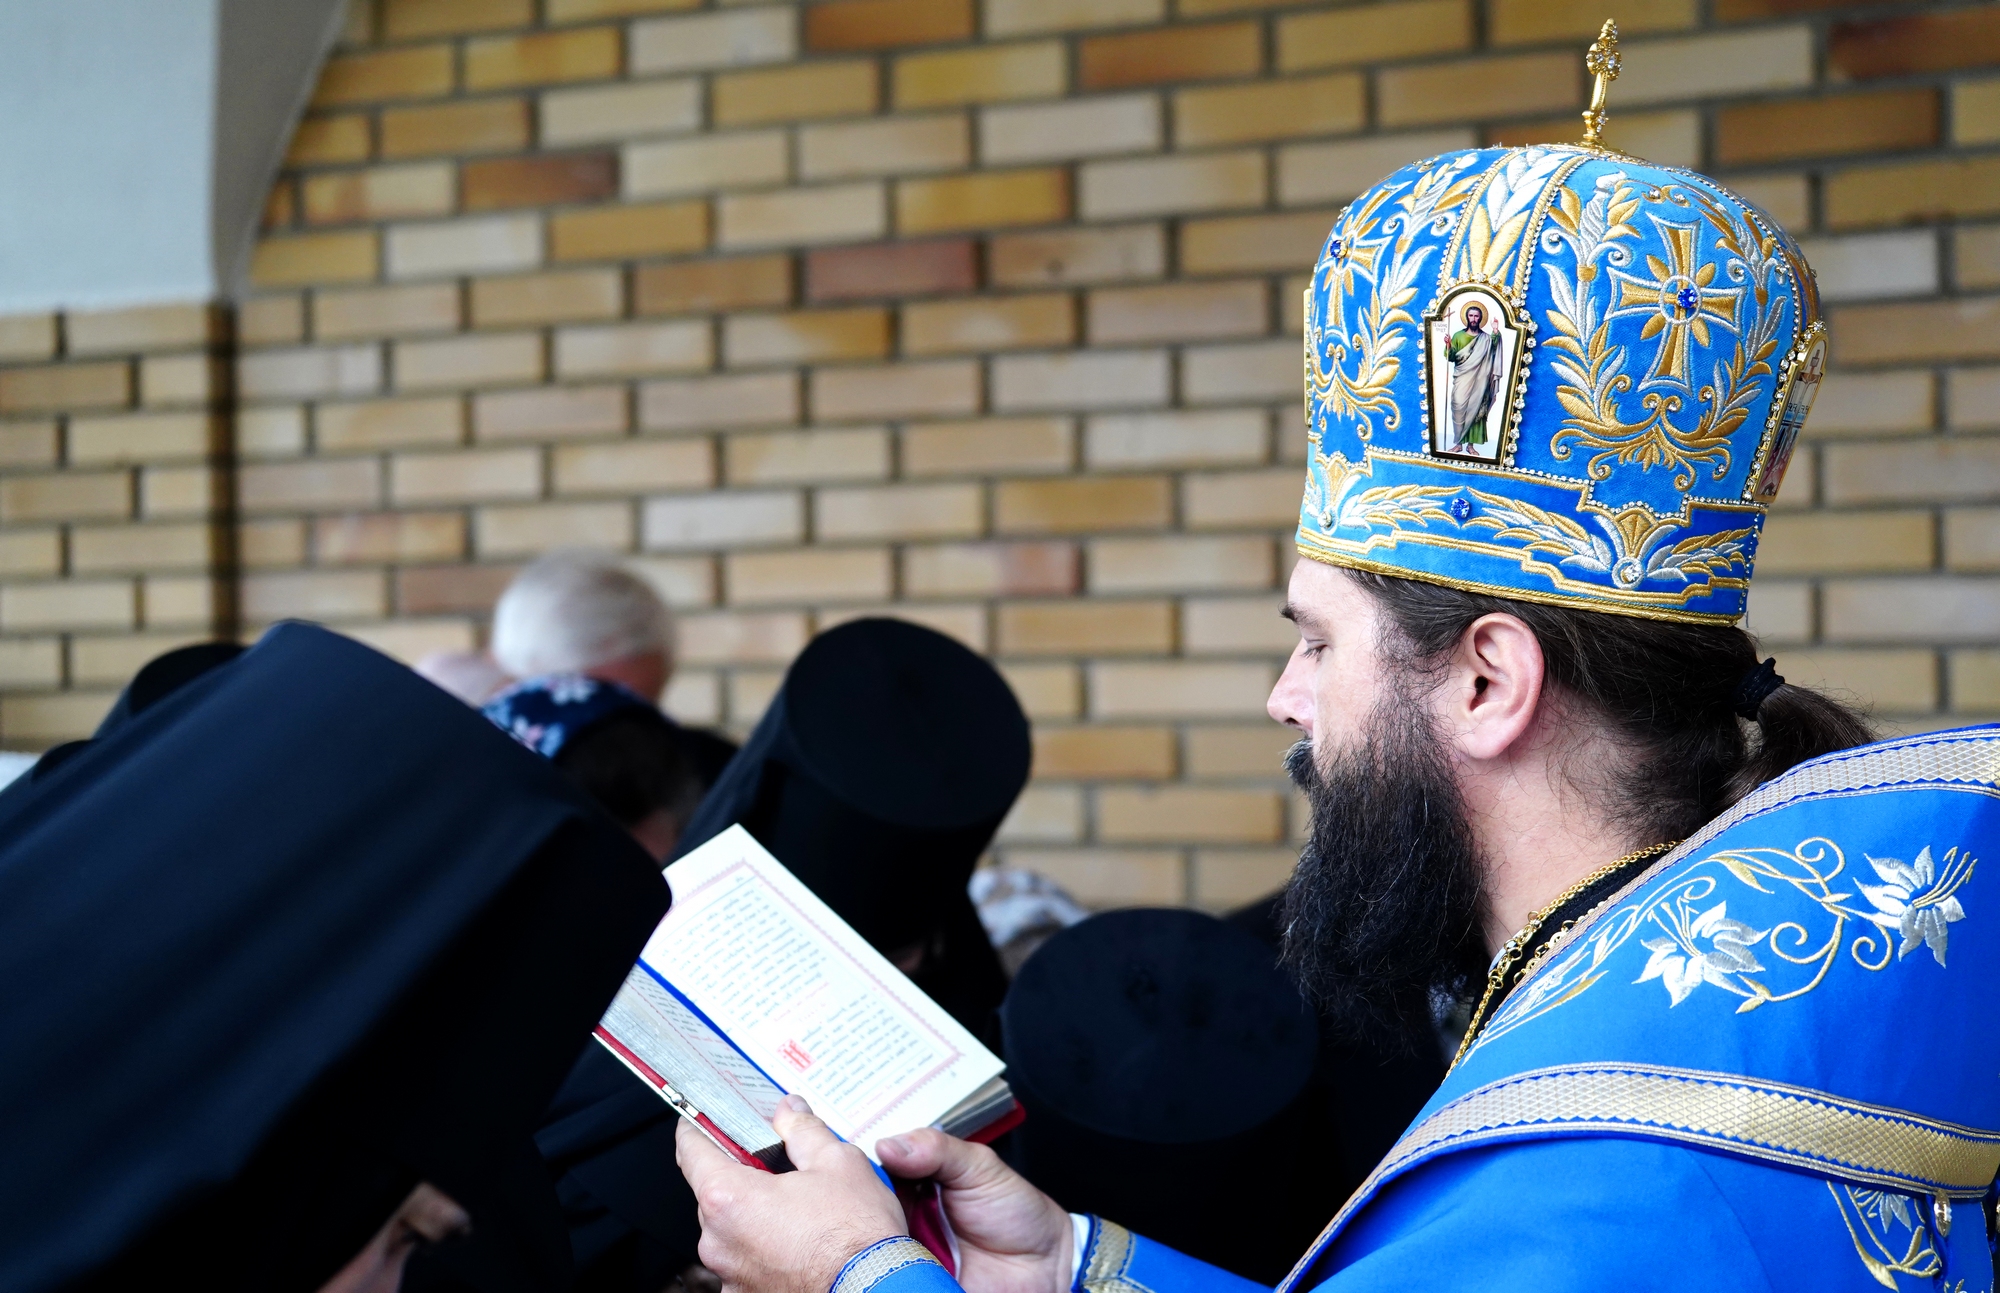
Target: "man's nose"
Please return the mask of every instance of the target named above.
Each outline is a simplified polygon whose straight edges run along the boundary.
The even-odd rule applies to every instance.
[[[1267,700],[1267,713],[1275,721],[1298,729],[1310,738],[1312,734],[1312,719],[1313,711],[1307,661],[1301,650],[1295,650]]]

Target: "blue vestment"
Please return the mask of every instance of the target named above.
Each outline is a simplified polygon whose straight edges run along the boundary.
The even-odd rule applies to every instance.
[[[1989,726],[1883,742],[1814,760],[1759,788],[1549,947],[1398,1143],[1279,1287],[1280,1293],[1431,1289],[1937,1290],[1979,1293],[1995,1286],[1986,1215],[2000,1166],[2000,1032],[1986,1008],[2000,983],[2000,861],[1983,861],[2000,843],[2000,727]],[[1246,1293],[1253,1284],[1096,1221],[1075,1281],[1079,1293]],[[951,1293],[944,1268],[915,1261],[883,1275],[847,1270],[837,1293]]]

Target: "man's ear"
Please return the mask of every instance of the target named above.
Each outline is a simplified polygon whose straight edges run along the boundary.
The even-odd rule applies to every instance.
[[[1482,616],[1466,629],[1453,656],[1447,685],[1443,690],[1444,712],[1439,716],[1442,728],[1462,755],[1473,760],[1497,760],[1515,749],[1534,725],[1545,683],[1545,663],[1539,642],[1525,623],[1510,614],[1495,613]]]

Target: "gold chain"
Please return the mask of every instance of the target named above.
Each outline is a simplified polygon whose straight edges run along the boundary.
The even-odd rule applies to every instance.
[[[1489,1009],[1529,945],[1540,933],[1542,924],[1551,916],[1602,879],[1635,862],[1664,853],[1682,841],[1676,840],[1653,844],[1626,854],[1586,876],[1544,908],[1530,913],[1527,923],[1501,950],[1495,961],[1479,1004],[1473,1013],[1452,1064],[1453,1069],[1462,1061],[1485,1023]],[[1554,939],[1574,925],[1569,921],[1540,945],[1530,959],[1531,963],[1545,955]]]

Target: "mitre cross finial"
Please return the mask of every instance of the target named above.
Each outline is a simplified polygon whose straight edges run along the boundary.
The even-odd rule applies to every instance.
[[[1606,106],[1609,84],[1618,77],[1621,69],[1617,30],[1614,20],[1606,19],[1597,38],[1589,47],[1585,62],[1587,71],[1595,77],[1590,105],[1582,114],[1585,127],[1583,145],[1594,148],[1603,148],[1602,131],[1608,115]]]

